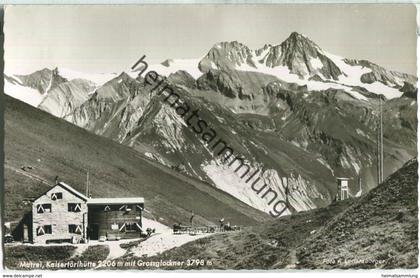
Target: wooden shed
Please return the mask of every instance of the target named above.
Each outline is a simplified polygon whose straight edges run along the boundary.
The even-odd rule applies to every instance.
[[[144,208],[144,198],[94,198],[88,200],[87,204],[88,206],[88,216],[90,220],[88,228],[88,235],[90,239],[95,240],[104,237],[109,240],[116,239],[133,238],[138,237],[144,232],[142,229],[142,212]]]

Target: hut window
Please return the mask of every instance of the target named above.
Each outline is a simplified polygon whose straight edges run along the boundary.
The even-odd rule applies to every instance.
[[[79,203],[68,203],[68,211],[71,212],[80,212],[81,210],[81,204]]]
[[[125,223],[125,227],[126,231],[137,231],[137,228],[136,223]]]
[[[69,233],[80,234],[82,233],[82,230],[81,225],[71,224],[68,225],[69,231]]]
[[[37,206],[37,213],[41,213],[50,212],[52,211],[51,204],[40,204],[38,205]]]
[[[62,199],[63,197],[62,193],[60,192],[55,192],[57,193],[52,193],[51,195],[51,199],[54,200]]]
[[[39,226],[37,229],[37,235],[52,234],[52,226],[50,225],[45,225],[43,226]]]
[[[44,225],[44,228],[45,234],[52,234],[52,226],[50,225]]]
[[[41,235],[45,234],[45,232],[43,226],[39,227],[37,229],[37,235]]]

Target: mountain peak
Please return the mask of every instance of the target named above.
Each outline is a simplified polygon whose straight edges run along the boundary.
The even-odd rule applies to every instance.
[[[289,35],[289,38],[301,38],[305,37],[306,39],[306,37],[299,33],[295,31],[293,32]]]
[[[166,67],[170,67],[174,62],[174,60],[172,59],[167,59],[160,64]]]
[[[245,45],[237,41],[230,41],[228,42],[220,42],[216,44],[212,47],[208,53],[205,58],[200,61],[199,68],[202,72],[206,72],[213,69],[220,68],[234,68],[246,64],[250,66],[256,68],[252,60],[252,51]]]
[[[244,56],[250,55],[252,51],[249,47],[244,44],[235,40],[236,41],[226,41],[217,43],[210,49],[209,53],[211,53],[214,55],[226,54]]]
[[[133,82],[135,79],[131,76],[126,71],[122,71],[120,74],[114,77],[102,85],[119,86],[119,84],[125,84]]]
[[[289,36],[281,45],[282,46],[287,46],[295,48],[307,48],[303,50],[309,50],[312,48],[317,49],[315,50],[321,51],[321,48],[315,43],[307,37],[304,35],[296,32],[292,32]]]
[[[124,71],[123,71],[118,75],[117,79],[118,77],[123,78],[131,79],[131,76],[129,74]]]
[[[260,62],[264,64],[268,67],[273,68],[280,66],[284,66],[288,68],[291,73],[295,74],[301,78],[317,75],[329,79],[337,80],[339,75],[342,74],[341,70],[326,56],[324,51],[314,42],[304,35],[297,32],[292,32],[287,39],[280,44],[272,47],[265,47],[255,52],[260,57],[263,53],[265,57],[261,57]]]

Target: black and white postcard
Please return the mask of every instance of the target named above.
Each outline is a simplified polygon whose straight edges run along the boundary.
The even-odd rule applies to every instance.
[[[303,275],[322,270],[382,270],[370,276],[394,277],[385,270],[398,270],[408,278],[418,267],[417,57],[416,8],[414,4],[302,4],[230,4],[70,5],[5,5],[3,9],[4,66],[2,103],[4,123],[4,184],[2,190],[2,253],[4,270],[13,273],[28,270],[48,273],[55,270],[73,270],[83,276],[83,270],[130,271],[238,271],[299,272]]]

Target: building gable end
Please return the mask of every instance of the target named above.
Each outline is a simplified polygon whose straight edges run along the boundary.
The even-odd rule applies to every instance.
[[[63,185],[62,183],[59,183],[57,184],[46,191],[42,194],[40,194],[36,199],[35,197],[34,203],[38,201],[39,199],[45,195],[48,195],[48,193],[58,187],[59,187],[65,190],[75,196],[84,201],[87,201],[87,197],[85,196],[81,193],[67,185]]]

